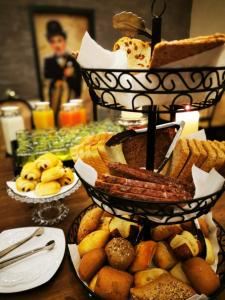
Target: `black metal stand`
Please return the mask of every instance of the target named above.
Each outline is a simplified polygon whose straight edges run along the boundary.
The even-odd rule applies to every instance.
[[[146,163],[146,169],[150,170],[154,170],[154,166],[155,150],[156,129],[157,121],[157,106],[154,105],[149,107],[148,118],[148,123],[147,140],[147,144]]]

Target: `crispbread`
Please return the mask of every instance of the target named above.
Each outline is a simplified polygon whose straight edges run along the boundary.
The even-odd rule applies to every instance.
[[[177,178],[182,170],[185,164],[189,157],[190,152],[187,141],[186,139],[180,139],[177,143],[173,153],[171,164],[169,172],[169,176],[175,178]]]
[[[190,154],[189,158],[181,172],[178,177],[180,179],[188,181],[191,181],[192,177],[192,172],[191,172],[193,164],[196,164],[198,161],[200,154],[200,153],[194,141],[190,139],[190,140],[188,139],[187,141],[190,152]]]
[[[202,145],[206,151],[207,153],[207,158],[203,164],[202,163],[201,169],[207,172],[208,172],[215,166],[217,158],[217,153],[216,151],[208,141],[202,141]]]
[[[199,37],[180,40],[170,41],[169,42],[163,41],[157,44],[154,49],[150,64],[150,68],[154,68],[169,64],[169,63],[183,59],[212,49],[222,45],[225,43],[225,34],[214,34],[216,35],[204,36]]]
[[[194,142],[199,151],[199,155],[200,153],[198,161],[196,162],[196,166],[200,168],[207,158],[207,154],[208,155],[205,149],[202,144],[202,141],[200,140],[194,140]]]
[[[209,142],[214,149],[217,153],[217,159],[215,165],[216,166],[214,166],[217,171],[221,168],[222,168],[225,162],[225,154],[223,150],[221,150],[217,143],[212,141],[209,141]]]

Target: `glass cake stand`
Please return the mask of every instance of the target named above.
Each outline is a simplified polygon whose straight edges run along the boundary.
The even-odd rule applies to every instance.
[[[58,223],[62,221],[68,214],[69,208],[65,206],[62,202],[62,200],[73,193],[78,190],[81,185],[80,179],[76,176],[75,180],[69,189],[63,192],[63,191],[55,195],[49,197],[31,198],[33,197],[23,196],[18,194],[14,191],[11,188],[7,187],[7,192],[10,197],[18,201],[30,204],[35,204],[32,213],[32,221],[37,224],[50,226]]]

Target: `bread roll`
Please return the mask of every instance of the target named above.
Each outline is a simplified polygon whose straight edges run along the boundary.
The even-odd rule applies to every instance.
[[[132,262],[133,261],[135,256],[135,252],[133,247],[129,241],[123,238],[119,237],[118,238],[114,238],[110,241],[108,243],[105,248],[105,249],[109,264],[113,267],[120,270],[126,270]]]
[[[36,180],[40,179],[41,175],[41,173],[37,167],[36,168],[36,163],[34,162],[29,162],[25,164],[22,169],[21,174],[20,174],[23,179],[32,180]]]
[[[60,179],[59,177],[59,182],[61,185],[62,186],[68,185],[73,183],[74,179],[74,175],[73,171],[69,168],[65,168],[64,170],[64,174]]]
[[[158,242],[154,256],[154,263],[160,268],[168,270],[172,268],[177,262],[177,260],[172,250],[169,245],[165,242]]]
[[[48,196],[56,194],[60,192],[61,188],[60,184],[56,181],[52,181],[50,182],[44,183],[42,182],[37,184],[35,191],[35,193],[39,196]]]
[[[79,274],[82,280],[87,281],[89,281],[99,270],[103,265],[106,259],[106,255],[104,249],[100,248],[98,249],[94,249],[85,254],[82,258],[79,267]]]
[[[36,167],[41,171],[54,167],[58,164],[60,160],[59,160],[57,156],[51,153],[47,153],[42,155],[34,162],[36,163]]]
[[[170,270],[170,274],[176,278],[180,280],[185,283],[190,285],[190,282],[184,272],[182,268],[182,264],[180,262],[178,263]]]
[[[95,290],[96,283],[97,281],[98,273],[96,274],[95,275],[91,280],[88,287],[94,292]]]
[[[199,257],[194,257],[182,263],[182,268],[187,277],[196,291],[201,294],[210,295],[213,293],[218,289],[220,285],[220,281],[218,276],[213,270],[209,264],[206,261]]]
[[[43,172],[41,176],[41,182],[46,183],[48,182],[57,180],[61,178],[64,174],[64,169],[61,167],[55,166],[57,167],[53,167],[44,171]]]
[[[16,187],[19,192],[28,192],[34,190],[37,184],[37,182],[35,181],[27,180],[20,177],[19,176],[16,180]]]
[[[110,300],[128,300],[129,292],[131,287],[133,283],[133,276],[126,272],[117,270],[108,266],[104,266],[98,273],[97,280],[95,287],[95,292],[101,299]]]
[[[153,269],[149,269],[135,273],[134,277],[135,287],[138,287],[143,286],[156,279],[162,275],[163,274],[168,274],[168,272],[167,271],[160,268],[151,268]]]
[[[176,224],[174,225],[160,225],[153,228],[151,233],[154,241],[161,241],[167,239],[171,236],[181,233],[183,230],[181,226],[182,225]]]

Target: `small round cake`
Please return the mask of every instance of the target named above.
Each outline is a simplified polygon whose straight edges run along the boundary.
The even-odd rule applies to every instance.
[[[127,240],[123,238],[119,237],[118,238],[114,238],[110,241],[108,243],[105,248],[105,249],[109,264],[113,267],[120,270],[126,270],[133,261],[135,257],[135,252],[133,247],[131,243]]]

